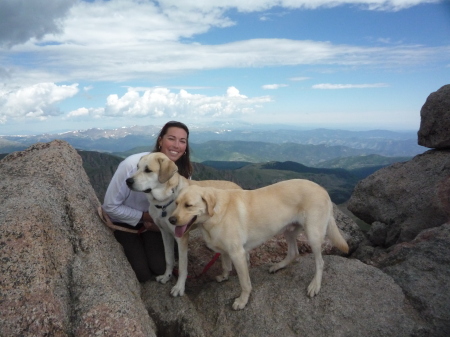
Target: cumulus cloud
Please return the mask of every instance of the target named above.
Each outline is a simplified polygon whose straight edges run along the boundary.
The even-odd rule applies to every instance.
[[[0,45],[8,47],[25,42],[31,38],[41,39],[45,34],[54,33],[60,33],[62,30],[62,21],[66,16],[69,10],[77,0],[45,0],[45,2],[34,0],[2,0],[0,3]]]
[[[158,87],[145,90],[142,94],[133,88],[129,88],[127,92],[121,97],[115,94],[109,95],[104,108],[80,108],[69,113],[69,117],[91,116],[95,118],[104,117],[125,117],[129,118],[142,117],[168,117],[172,118],[179,117],[232,117],[255,112],[262,104],[272,101],[272,99],[268,96],[255,97],[251,98],[241,94],[237,88],[233,87],[229,87],[225,95],[219,96],[209,96],[198,94],[192,94],[183,89],[176,93],[167,88]]]
[[[388,87],[389,85],[385,83],[365,84],[333,84],[325,83],[323,84],[317,84],[312,86],[313,89],[352,89],[377,88]]]
[[[78,93],[78,84],[66,85],[57,85],[53,83],[40,83],[31,86],[18,88],[19,89],[6,91],[7,90],[0,91],[0,123],[5,123],[9,119],[33,119],[44,120],[51,116],[62,114],[56,106],[56,104]]]

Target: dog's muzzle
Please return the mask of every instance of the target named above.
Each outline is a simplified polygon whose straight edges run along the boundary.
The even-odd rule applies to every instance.
[[[135,180],[134,182],[134,178],[128,178],[127,180],[126,178],[126,183],[128,187],[132,190],[135,190],[136,191],[133,187]],[[151,193],[152,189],[150,188],[145,190],[144,190],[141,192],[147,193]]]
[[[132,187],[134,183],[134,179],[132,178],[128,178],[127,180],[126,178],[126,183],[129,188],[133,188]]]

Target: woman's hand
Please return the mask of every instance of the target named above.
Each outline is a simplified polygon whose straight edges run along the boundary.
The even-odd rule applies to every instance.
[[[160,231],[159,227],[156,225],[148,212],[143,212],[142,218],[141,218],[143,222],[146,229],[151,231],[158,232]]]
[[[146,221],[145,223],[144,221],[144,225],[146,229],[150,231],[159,232],[160,230],[158,226],[153,222]]]

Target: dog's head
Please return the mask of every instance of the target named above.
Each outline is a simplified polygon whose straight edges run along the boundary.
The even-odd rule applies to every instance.
[[[126,180],[127,185],[131,190],[143,192],[152,194],[153,198],[160,200],[166,200],[172,193],[172,188],[168,183],[178,170],[177,165],[164,154],[160,152],[155,152],[142,156],[139,162],[136,173],[131,177]]]
[[[171,224],[176,226],[175,233],[177,237],[180,237],[191,228],[191,225],[203,223],[214,215],[215,200],[216,200],[213,188],[207,187],[202,187],[194,185],[189,185],[191,186],[184,187],[175,201],[176,205],[176,208],[168,220]]]

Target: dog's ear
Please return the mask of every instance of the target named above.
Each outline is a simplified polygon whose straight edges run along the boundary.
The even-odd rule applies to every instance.
[[[209,216],[212,217],[214,214],[214,209],[216,205],[216,199],[214,194],[213,191],[212,191],[208,189],[202,194],[202,199],[206,205],[207,211]]]
[[[174,174],[178,171],[178,167],[177,166],[173,161],[168,158],[160,158],[158,159],[160,166],[160,168],[158,177],[158,181],[161,183],[166,183],[169,179],[173,177]]]

